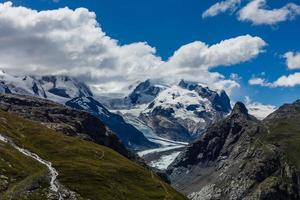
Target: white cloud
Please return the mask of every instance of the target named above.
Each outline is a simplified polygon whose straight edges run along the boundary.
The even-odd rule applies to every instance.
[[[10,1],[6,3],[0,3],[0,66],[10,73],[19,74],[66,74],[75,76],[86,81],[93,86],[103,91],[116,92],[122,91],[129,85],[138,80],[149,78],[163,79],[167,81],[177,81],[183,78],[202,82],[215,87],[229,90],[240,85],[234,80],[225,78],[222,74],[208,71],[213,67],[233,65],[253,59],[261,52],[266,44],[261,38],[247,35],[225,40],[210,46],[202,42],[198,41],[182,46],[166,62],[157,56],[155,49],[144,42],[138,42],[120,46],[118,42],[105,34],[96,20],[95,13],[91,12],[84,8],[80,8],[73,10],[66,8],[44,11],[38,11],[23,7],[14,7]]]
[[[254,77],[247,82],[251,85],[256,85],[270,87],[272,86],[272,83],[267,82],[264,78]]]
[[[34,74],[68,74],[80,77],[94,84],[100,84],[110,82],[106,85],[111,85],[118,82],[112,89],[121,87],[129,81],[133,81],[146,72],[149,68],[153,68],[162,63],[161,59],[155,55],[156,51],[155,48],[151,47],[146,43],[141,42],[120,46],[116,41],[105,34],[96,20],[95,13],[91,12],[84,8],[79,8],[75,10],[64,8],[48,11],[43,11],[39,12],[25,7],[13,7],[11,1],[0,5],[0,66],[8,71],[15,73]]]
[[[300,85],[300,74],[298,71],[297,73],[291,74],[287,76],[282,76],[276,80],[273,84],[273,87],[293,87],[299,85]]]
[[[282,7],[277,9],[268,9],[268,7],[266,4],[266,0],[253,0],[250,2],[238,12],[238,19],[241,21],[246,21],[250,22],[254,25],[263,25],[261,24],[270,25],[274,25],[280,22],[281,22],[294,19],[297,15],[300,15],[300,6],[297,5],[293,3],[289,3]]]
[[[260,86],[273,88],[278,87],[294,87],[300,85],[300,72],[298,72],[288,75],[284,75],[280,77],[276,80],[274,82],[270,82],[263,78],[259,77],[254,77],[252,78],[247,82],[251,85],[256,85]],[[286,64],[289,69],[300,69],[300,53],[288,52],[286,53],[285,53],[283,57],[286,58]],[[264,75],[265,75],[265,73],[261,74]]]
[[[287,75],[284,75],[278,78],[277,80],[273,82],[269,82],[262,78],[253,78],[248,81],[249,84],[252,85],[256,85],[273,88],[278,87],[294,87],[300,85],[300,73],[298,72],[293,74]]]
[[[172,57],[167,61],[172,65],[180,66],[183,68],[210,68],[222,65],[225,66],[229,66],[250,60],[251,59],[256,57],[259,53],[263,52],[263,48],[267,45],[264,40],[258,37],[254,37],[249,35],[245,35],[225,40],[211,46],[206,45],[202,42],[197,41],[183,46],[176,51]]]
[[[229,10],[229,11],[234,12],[240,6],[241,0],[224,0],[226,1],[219,2],[213,5],[204,12],[203,12],[202,16],[203,18],[212,17],[217,15],[221,13],[223,13]]]
[[[286,59],[286,64],[289,69],[300,69],[300,52],[295,53],[293,52],[288,52],[284,54],[284,56]]]
[[[260,38],[247,35],[237,37],[225,40],[211,46],[209,46],[202,42],[197,41],[183,46],[176,51],[163,66],[163,74],[167,76],[166,78],[170,76],[172,77],[180,75],[183,78],[188,80],[201,81],[213,88],[218,89],[222,87],[231,88],[238,87],[237,82],[233,79],[229,80],[225,80],[222,74],[209,72],[209,69],[219,66],[229,66],[248,61],[254,58],[263,51],[263,47],[267,44]]]
[[[267,116],[273,112],[277,109],[276,106],[270,105],[266,105],[259,102],[253,102],[247,95],[245,98],[245,104],[248,110],[249,114],[250,114],[261,120],[263,119]]]

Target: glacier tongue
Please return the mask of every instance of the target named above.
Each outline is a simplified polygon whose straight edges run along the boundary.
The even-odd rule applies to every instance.
[[[162,170],[166,170],[168,167],[176,158],[181,152],[180,151],[176,151],[172,153],[171,154],[162,156],[162,157],[157,160],[152,161],[148,164],[152,167]]]

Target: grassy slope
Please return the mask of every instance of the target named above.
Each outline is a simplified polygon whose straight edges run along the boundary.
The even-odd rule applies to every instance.
[[[284,151],[287,159],[299,168],[300,168],[300,120],[299,116],[294,118],[284,119],[273,121],[271,126],[270,124],[269,130],[270,128],[270,133],[266,135],[265,140],[274,144],[281,147]]]
[[[186,199],[183,196],[175,191],[169,186],[160,180],[159,178],[135,163],[123,157],[109,148],[75,138],[69,137],[46,128],[40,124],[16,117],[5,112],[0,111],[0,133],[13,139],[16,144],[36,153],[45,160],[51,161],[60,174],[59,180],[63,185],[79,194],[86,199],[117,200],[129,199],[132,200],[138,199],[149,200],[151,199],[156,200],[160,199],[165,200]],[[29,170],[38,171],[24,165],[24,170],[28,170],[28,174],[31,174]],[[20,169],[16,171],[24,171]]]
[[[38,163],[34,160],[30,158],[26,157],[18,151],[11,147],[10,145],[0,142],[0,199],[26,199],[37,200],[46,198],[47,190],[49,186],[49,181],[47,177],[47,169],[43,166]],[[32,190],[30,189],[35,188],[31,194],[23,193],[27,190]],[[39,184],[38,188],[34,187]]]

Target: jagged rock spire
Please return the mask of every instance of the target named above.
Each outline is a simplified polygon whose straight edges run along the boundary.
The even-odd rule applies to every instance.
[[[248,111],[245,105],[241,102],[236,102],[236,103],[232,111],[231,116],[236,115],[240,115],[238,116],[242,115],[247,117],[248,118],[249,116]]]

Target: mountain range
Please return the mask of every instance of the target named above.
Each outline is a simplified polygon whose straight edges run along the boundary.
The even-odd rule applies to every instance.
[[[39,77],[35,76],[12,76],[2,71],[0,72],[0,91],[6,93],[11,93],[34,96],[54,101],[77,109],[84,110],[93,114],[97,117],[101,119],[101,121],[118,135],[124,145],[129,148],[135,150],[139,150],[151,147],[156,147],[157,145],[147,140],[142,133],[133,126],[125,122],[121,116],[111,113],[93,98],[93,94],[86,84],[68,76],[43,76]],[[81,107],[85,101],[86,107]]]
[[[232,109],[230,99],[225,91],[214,90],[203,84],[182,80],[178,83],[168,84],[150,79],[136,83],[131,92],[124,97],[100,96],[94,95],[90,88],[84,83],[68,76],[11,76],[2,71],[0,75],[0,112],[1,116],[0,151],[0,167],[6,170],[0,172],[0,194],[8,199],[11,194],[16,199],[23,197],[27,199],[100,199],[148,199],[186,199],[172,188],[168,184],[192,200],[242,199],[300,199],[299,150],[299,129],[300,101],[284,105],[263,119],[261,110],[252,103],[249,111],[243,103],[237,101]],[[21,164],[27,169],[23,174],[19,174],[21,170],[17,166]],[[259,119],[250,114],[259,112]],[[85,184],[76,184],[81,181]]]

